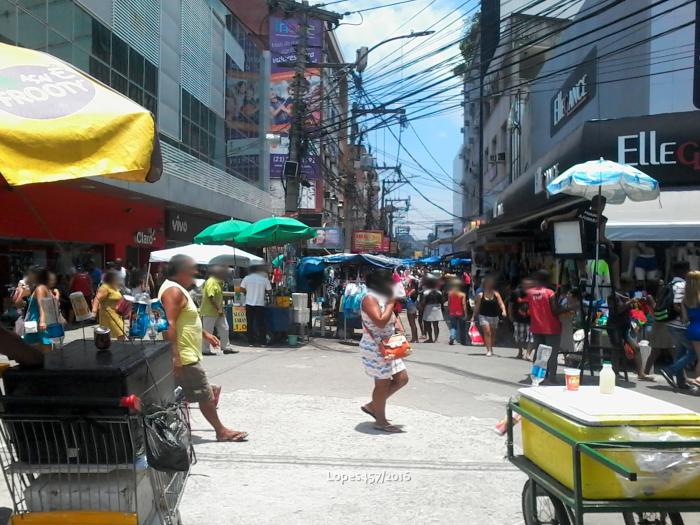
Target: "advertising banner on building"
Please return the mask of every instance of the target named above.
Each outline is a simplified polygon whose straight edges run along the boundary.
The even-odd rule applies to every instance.
[[[316,229],[317,235],[316,237],[307,241],[307,248],[313,250],[315,249],[320,250],[324,249],[333,250],[341,249],[344,247],[342,229],[338,227],[324,227]]]
[[[270,178],[282,178],[284,163],[288,160],[289,150],[289,135],[293,119],[294,107],[293,85],[295,73],[293,68],[279,65],[296,61],[297,57],[296,51],[299,35],[299,21],[293,18],[284,19],[273,15],[270,19],[270,47],[272,58],[269,100],[270,132],[281,136],[281,143],[271,147],[270,160]],[[316,68],[308,68],[304,74],[304,83],[302,87],[304,106],[304,130],[309,133],[321,127],[321,113],[322,87],[320,70]],[[307,23],[307,51],[308,63],[322,63],[323,29],[323,21],[312,19]],[[321,144],[313,143],[308,146],[301,167],[301,175],[303,179],[318,179],[320,175],[320,167],[318,159]]]
[[[351,244],[352,252],[355,253],[382,253],[384,246],[384,232],[381,230],[354,230]],[[388,245],[386,250],[388,253]]]

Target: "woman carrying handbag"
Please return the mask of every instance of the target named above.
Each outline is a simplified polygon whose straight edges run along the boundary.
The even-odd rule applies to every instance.
[[[46,317],[46,313],[43,306],[45,298],[52,297],[51,292],[48,287],[48,272],[46,268],[39,266],[33,266],[28,270],[27,277],[27,284],[32,291],[28,301],[26,313],[24,317],[22,338],[27,343],[45,352],[49,352],[52,348],[52,340],[47,330]]]
[[[390,433],[402,432],[400,427],[390,424],[386,417],[386,403],[388,398],[408,383],[408,375],[403,359],[389,355],[384,342],[394,336],[396,329],[396,318],[394,312],[394,300],[392,292],[393,283],[391,271],[377,270],[367,274],[366,283],[368,291],[362,301],[361,312],[363,328],[363,335],[360,346],[365,373],[374,379],[374,386],[371,402],[361,407],[362,411],[375,418],[375,429]]]
[[[99,287],[94,300],[92,309],[93,313],[98,320],[101,327],[110,329],[111,337],[121,341],[125,339],[125,335],[124,320],[117,310],[119,304],[123,297],[119,289],[119,274],[114,271],[109,271],[105,274],[103,284]]]

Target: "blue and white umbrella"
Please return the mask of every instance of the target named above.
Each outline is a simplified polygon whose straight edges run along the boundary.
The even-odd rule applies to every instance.
[[[548,193],[552,195],[561,193],[591,199],[598,194],[604,196],[608,204],[621,204],[628,198],[633,201],[645,201],[657,199],[660,194],[659,182],[632,166],[622,164],[602,159],[590,161],[575,165],[554,179],[547,187]]]

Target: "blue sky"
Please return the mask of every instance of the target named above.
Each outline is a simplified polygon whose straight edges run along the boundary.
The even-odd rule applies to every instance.
[[[459,79],[449,79],[451,65],[440,65],[444,60],[457,57],[459,51],[456,45],[441,52],[435,51],[463,35],[465,21],[474,11],[478,0],[414,0],[403,4],[345,17],[337,32],[347,62],[355,59],[355,49],[363,45],[370,47],[390,37],[431,29],[437,31],[433,36],[390,43],[370,53],[368,67],[363,76],[368,93],[378,102],[385,102],[431,82],[445,80],[437,89],[451,88],[444,93],[436,96],[431,90],[414,95],[409,99],[430,97],[425,101],[408,108],[408,117],[460,103]],[[462,142],[460,130],[462,123],[461,108],[453,108],[448,113],[413,121],[410,127],[401,132],[402,144],[431,175],[425,174],[404,150],[399,152],[399,161],[415,186],[427,199],[420,196],[417,191],[406,185],[396,191],[391,197],[411,197],[412,207],[408,214],[406,223],[418,237],[425,237],[432,223],[451,219],[450,215],[438,209],[436,204],[452,212],[452,199],[451,182],[453,161]],[[397,161],[398,143],[390,131],[399,136],[400,131],[397,123],[388,130],[379,130],[368,133],[369,142],[375,151],[379,164],[395,165]],[[352,0],[327,7],[340,12],[361,9],[394,3],[400,0]],[[416,79],[402,80],[407,76],[432,66],[437,70]],[[423,55],[427,55],[416,64],[407,64]],[[417,140],[414,129],[429,151]],[[389,107],[399,107],[401,102]]]

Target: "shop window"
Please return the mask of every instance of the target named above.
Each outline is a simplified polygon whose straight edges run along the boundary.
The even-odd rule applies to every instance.
[[[67,40],[72,41],[74,37],[73,30],[73,20],[74,16],[73,11],[75,7],[72,0],[48,0],[48,26],[63,36]]]
[[[112,33],[111,40],[112,40],[111,47],[112,61],[111,63],[113,68],[124,76],[128,76],[128,63],[129,49],[127,44],[120,38]]]
[[[15,45],[17,36],[17,8],[7,0],[0,0],[0,40],[6,43]]]
[[[20,9],[18,13],[18,32],[17,41],[20,46],[38,50],[46,50],[47,42],[47,28],[44,24],[29,14]]]
[[[129,80],[137,84],[141,88],[144,86],[144,57],[131,47],[129,53]]]

